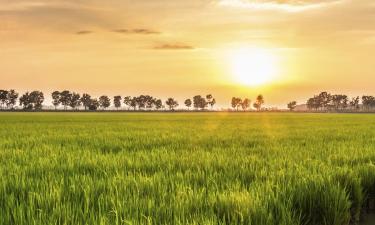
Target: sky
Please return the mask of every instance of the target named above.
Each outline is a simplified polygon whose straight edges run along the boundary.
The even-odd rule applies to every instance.
[[[259,93],[264,94],[267,106],[285,107],[287,102],[295,100],[303,104],[307,98],[322,91],[352,95],[375,94],[375,1],[369,0],[181,0],[0,0],[0,88],[5,89],[13,88],[19,91],[43,90],[46,94],[56,90],[68,90],[90,93],[94,96],[107,95],[130,95],[149,94],[160,98],[175,97],[180,101],[198,94],[214,94],[220,107],[228,107],[232,96],[254,99]],[[264,83],[250,85],[240,78],[249,74],[245,81],[257,80],[270,67],[273,73]],[[235,68],[239,60],[246,60],[239,67]],[[264,60],[257,60],[266,51]]]

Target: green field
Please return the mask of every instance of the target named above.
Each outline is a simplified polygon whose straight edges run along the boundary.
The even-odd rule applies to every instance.
[[[375,115],[357,114],[219,113],[91,113],[1,113],[0,118],[0,224],[36,224],[111,224],[216,224],[293,225],[346,225],[359,220],[361,209],[369,196],[375,195]]]

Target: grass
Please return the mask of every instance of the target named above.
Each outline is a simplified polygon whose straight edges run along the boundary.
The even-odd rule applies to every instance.
[[[75,224],[223,224],[282,225],[345,225],[358,222],[362,208],[368,196],[375,194],[375,115],[365,114],[296,114],[280,113],[260,114],[210,113],[178,114],[158,113],[152,114],[100,113],[96,114],[64,113],[1,113],[0,118],[0,224]]]

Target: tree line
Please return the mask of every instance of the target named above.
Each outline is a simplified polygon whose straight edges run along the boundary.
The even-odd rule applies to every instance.
[[[125,96],[125,97],[118,95],[113,97],[113,99],[106,95],[103,95],[98,98],[94,98],[88,93],[81,94],[67,90],[62,91],[55,91],[51,93],[52,100],[52,104],[57,111],[61,106],[63,110],[79,110],[81,106],[86,110],[92,111],[99,110],[105,110],[111,106],[113,106],[118,110],[123,107],[125,107],[129,110],[156,110],[167,109],[172,111],[176,109],[179,105],[178,101],[171,97],[164,102],[160,99],[149,95],[142,95],[134,97],[130,96]],[[45,99],[43,92],[37,91],[27,92],[20,96],[14,89],[10,90],[0,90],[0,106],[2,110],[12,110],[16,105],[18,99],[19,101],[19,105],[25,110],[42,110],[43,103]],[[203,97],[200,95],[195,96],[191,99],[186,99],[184,103],[189,110],[192,106],[197,110],[205,110],[209,105],[212,110],[217,100],[210,94]]]
[[[333,94],[326,92],[322,92],[316,95],[315,95],[307,100],[306,105],[307,109],[311,111],[357,111],[361,110],[370,111],[375,109],[375,96],[369,96],[365,95],[361,97],[359,96],[354,97],[350,98],[350,97],[344,94]],[[289,102],[287,106],[292,112],[297,106],[297,101]]]
[[[122,96],[118,95],[111,98],[107,95],[103,95],[98,98],[94,98],[90,94],[86,93],[81,94],[67,90],[62,91],[55,91],[51,93],[52,103],[56,110],[60,109],[67,110],[78,110],[83,108],[90,111],[101,110],[105,110],[112,106],[116,109],[138,110],[169,110],[174,111],[179,105],[178,101],[171,97],[164,102],[160,99],[150,95],[128,96]],[[331,94],[327,92],[322,92],[308,99],[306,103],[306,111],[370,111],[375,110],[375,97],[367,95],[353,97],[351,98],[344,94]],[[44,93],[40,91],[31,91],[20,95],[14,90],[0,90],[0,110],[13,110],[18,103],[25,110],[41,110],[45,99]],[[197,95],[184,101],[184,105],[187,109],[202,110],[213,109],[216,104],[216,100],[210,93],[204,96]],[[236,111],[242,110],[247,111],[252,107],[260,112],[265,102],[263,95],[259,94],[256,98],[253,104],[249,98],[232,97],[231,102],[232,109]],[[293,111],[298,106],[296,101],[292,101],[287,104],[288,110]]]

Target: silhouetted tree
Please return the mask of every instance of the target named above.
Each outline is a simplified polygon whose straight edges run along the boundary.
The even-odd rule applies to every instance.
[[[8,90],[6,104],[8,109],[13,109],[13,108],[17,101],[19,95],[15,90],[11,89],[9,92]]]
[[[168,98],[168,101],[167,99],[166,104],[169,108],[169,109],[173,111],[177,106],[178,108],[178,104],[179,105],[177,101],[172,98]]]
[[[204,110],[207,106],[208,104],[205,98],[204,98],[200,95],[195,96],[193,98],[193,102],[194,108]]]
[[[44,96],[43,92],[39,91],[34,91],[30,93],[30,100],[33,105],[33,108],[36,110],[40,110],[42,109],[42,105],[44,101]]]
[[[318,110],[321,106],[320,100],[319,96],[315,96],[312,98],[308,99],[307,104],[308,109],[310,110],[315,109],[313,110]]]
[[[70,94],[70,98],[69,105],[72,109],[75,109],[81,105],[81,103],[80,98],[81,100],[80,94],[74,92]]]
[[[242,101],[241,106],[244,111],[245,111],[249,108],[251,103],[250,99],[246,98]]]
[[[319,108],[323,109],[324,110],[328,109],[329,106],[331,101],[332,101],[332,95],[327,92],[322,92],[318,95],[318,99],[317,99],[319,104]]]
[[[61,92],[60,95],[60,102],[63,106],[65,111],[66,109],[67,111],[67,108],[70,104],[72,94],[69,92],[71,91],[65,90]]]
[[[138,102],[138,98],[137,97],[133,97],[130,102],[130,106],[134,108],[133,109],[135,112]]]
[[[237,112],[239,108],[242,104],[242,100],[241,98],[233,97],[232,96],[231,104],[232,108],[237,110]]]
[[[41,110],[42,108],[42,104],[44,101],[44,95],[42,92],[38,91],[34,91],[30,93],[28,92],[27,92],[21,96],[20,101],[20,105],[24,107],[22,108],[25,110],[30,110],[34,109],[37,110]]]
[[[366,110],[370,110],[371,108],[375,107],[375,97],[373,96],[362,96],[362,102],[363,106]]]
[[[88,108],[90,111],[96,111],[100,105],[99,104],[98,100],[96,99],[91,99],[90,97],[90,102]]]
[[[132,100],[131,96],[126,96],[124,99],[124,103],[127,107],[128,105],[128,111],[131,106]]]
[[[0,99],[1,109],[4,109],[5,104],[6,104],[8,92],[7,90],[0,90]]]
[[[184,103],[187,108],[190,109],[191,105],[192,107],[192,103],[191,99],[186,99]]]
[[[261,110],[262,106],[264,103],[264,99],[263,95],[258,95],[256,99],[256,101],[253,106],[259,111]]]
[[[90,95],[86,93],[84,93],[81,98],[80,100],[83,105],[85,109],[85,110],[89,109],[90,105],[92,104],[92,100]]]
[[[154,107],[155,103],[156,100],[151,96],[150,95],[146,95],[145,98],[145,104],[146,108],[150,110]]]
[[[211,111],[213,108],[213,107],[216,103],[216,99],[214,98],[213,97],[211,94],[207,94],[209,95],[206,95],[207,104],[211,106]]]
[[[359,108],[360,98],[358,95],[357,97],[353,97],[350,102],[351,109],[358,110]]]
[[[19,101],[19,105],[23,107],[24,110],[32,110],[33,108],[33,106],[30,100],[30,94],[31,93],[27,92],[25,93],[20,97]]]
[[[295,107],[296,109],[297,103],[296,101],[293,101],[289,103],[288,102],[287,106],[290,111],[294,111]]]
[[[104,95],[102,96],[100,96],[99,101],[99,106],[104,110],[110,106],[111,102],[109,97]]]
[[[59,106],[61,102],[60,101],[60,92],[58,91],[54,91],[51,95],[52,97],[52,101],[53,99],[52,104],[54,105],[55,109],[56,110],[58,106]]]
[[[122,97],[120,96],[114,96],[113,102],[115,107],[117,110],[121,107],[121,103]]]
[[[155,108],[158,110],[160,110],[163,106],[162,100],[161,99],[157,99],[155,102]]]

